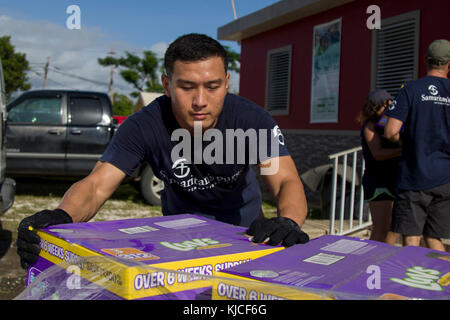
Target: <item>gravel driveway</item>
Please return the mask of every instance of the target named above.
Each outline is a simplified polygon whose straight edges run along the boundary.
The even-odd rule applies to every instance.
[[[12,299],[18,295],[25,287],[26,271],[20,267],[20,261],[16,251],[17,227],[22,219],[38,211],[48,208],[54,208],[58,205],[61,198],[65,191],[74,181],[43,179],[16,179],[17,184],[15,201],[13,206],[4,214],[0,218],[0,300],[7,300]],[[138,191],[129,185],[123,185],[117,191],[110,200],[108,200],[96,216],[92,221],[115,220],[129,218],[138,218],[161,215],[160,207],[152,207],[144,203]]]

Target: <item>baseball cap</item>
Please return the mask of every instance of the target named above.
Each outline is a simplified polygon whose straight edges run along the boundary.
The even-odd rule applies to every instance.
[[[371,102],[376,105],[382,104],[386,101],[388,100],[392,100],[393,98],[386,90],[382,89],[377,89],[375,90],[370,92],[367,98],[367,100]]]
[[[445,64],[450,61],[450,41],[444,39],[440,39],[434,41],[429,45],[427,53],[427,58],[435,61],[439,63],[440,64]]]

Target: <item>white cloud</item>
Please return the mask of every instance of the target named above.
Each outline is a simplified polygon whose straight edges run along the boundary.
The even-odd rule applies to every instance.
[[[5,15],[0,15],[0,36],[9,35],[16,51],[24,53],[33,70],[28,73],[29,81],[32,85],[32,89],[41,89],[46,59],[50,56],[50,67],[47,78],[46,89],[68,89],[87,90],[107,92],[110,79],[110,68],[99,65],[96,59],[108,56],[112,47],[116,57],[122,56],[127,51],[140,55],[145,48],[132,45],[116,40],[111,36],[106,34],[99,28],[86,27],[82,25],[80,30],[69,30],[64,23],[60,25],[46,21],[30,21],[18,19]],[[120,93],[127,94],[136,90],[121,78],[117,69],[114,74],[114,91]],[[168,46],[166,42],[158,42],[148,47],[156,54],[158,58],[162,58]],[[230,84],[231,92],[237,92],[239,85],[239,75],[232,73]],[[80,80],[80,77],[93,81]]]
[[[166,50],[167,50],[168,46],[168,44],[164,42],[160,42],[155,44],[150,47],[150,50],[155,53],[158,58],[163,58]]]
[[[97,28],[89,28],[82,26],[81,30],[68,30],[65,25],[59,25],[45,21],[25,21],[2,15],[0,19],[0,36],[9,35],[16,51],[26,53],[27,60],[31,63],[32,70],[28,74],[33,89],[41,89],[46,59],[50,56],[50,67],[47,80],[46,89],[71,89],[100,91],[107,92],[110,79],[110,69],[98,64],[97,59],[108,55],[112,47],[116,56],[122,56],[125,50],[138,53],[143,49],[113,39]],[[116,71],[114,75],[114,91],[127,94],[135,89],[124,81]],[[92,82],[79,79],[79,77],[94,81]]]

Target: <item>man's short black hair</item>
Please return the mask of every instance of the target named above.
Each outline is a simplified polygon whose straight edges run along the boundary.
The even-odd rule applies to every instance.
[[[225,69],[225,73],[227,73],[228,67],[228,62],[227,53],[223,46],[217,41],[207,35],[192,33],[191,34],[187,34],[180,37],[170,44],[165,54],[164,61],[165,70],[168,77],[172,76],[175,61],[179,60],[185,62],[191,62],[209,59],[212,57],[220,57],[223,61]]]

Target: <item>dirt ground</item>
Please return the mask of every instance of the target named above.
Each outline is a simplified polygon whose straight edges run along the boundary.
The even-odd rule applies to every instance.
[[[0,300],[9,300],[14,298],[18,295],[25,289],[26,271],[21,268],[16,246],[17,232],[17,227],[22,219],[44,209],[51,208],[55,208],[66,191],[76,180],[44,179],[15,178],[16,182],[16,192],[15,201],[12,207],[4,214],[0,216]],[[161,208],[150,206],[146,204],[137,189],[130,185],[122,185],[104,205],[92,221],[101,221],[134,218],[140,218],[161,215]],[[276,212],[269,207],[274,213],[268,213],[268,217]]]
[[[16,191],[15,203],[0,219],[0,300],[12,300],[25,289],[26,271],[20,267],[20,261],[16,251],[17,227],[22,219],[43,209],[56,207],[64,193],[74,181],[66,181],[43,179],[16,179],[17,184]],[[92,221],[98,221],[148,217],[161,215],[160,207],[153,207],[146,204],[136,189],[129,185],[125,185],[120,187],[112,197],[102,208]],[[302,228],[312,239],[328,233],[329,224],[328,220],[307,219]],[[366,229],[350,236],[368,239],[370,236],[370,230]],[[275,208],[263,207],[265,215],[269,217],[275,215]],[[450,240],[445,241],[447,252],[450,252]]]
[[[17,229],[18,225],[22,219],[39,211],[44,209],[56,207],[65,191],[74,181],[43,179],[16,179],[16,195],[14,205],[4,214],[0,218],[0,300],[9,300],[14,298],[25,289],[26,271],[20,267],[20,260],[16,250]],[[93,220],[94,221],[123,219],[126,218],[137,218],[161,215],[160,208],[147,205],[140,196],[138,191],[128,184],[120,187],[114,195],[104,206]]]

